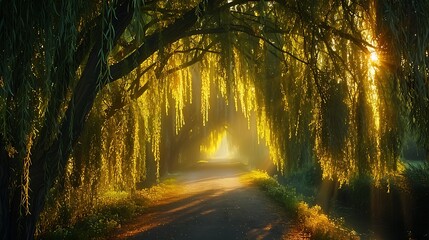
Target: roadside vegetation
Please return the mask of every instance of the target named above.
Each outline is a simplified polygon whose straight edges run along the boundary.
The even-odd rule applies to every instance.
[[[166,179],[160,183],[149,188],[134,191],[133,193],[122,191],[109,191],[99,197],[93,207],[88,205],[88,210],[83,211],[79,211],[73,208],[71,204],[58,204],[47,209],[41,217],[37,239],[56,240],[62,239],[65,240],[79,239],[83,240],[90,239],[102,239],[110,234],[114,230],[121,227],[121,225],[136,216],[143,213],[150,205],[177,190],[181,187],[176,184],[175,179]]]
[[[353,230],[346,227],[343,220],[332,218],[326,215],[318,205],[311,206],[304,201],[304,197],[296,192],[296,189],[290,186],[280,184],[277,180],[270,176],[265,172],[255,170],[245,175],[243,175],[242,180],[247,181],[258,186],[270,197],[281,205],[286,211],[297,219],[299,231],[302,231],[308,234],[311,239],[359,239],[358,234]]]
[[[288,213],[295,214],[302,230],[310,235],[312,239],[354,239],[358,237],[354,231],[345,227],[345,222],[356,230],[361,238],[392,239],[424,239],[428,237],[429,221],[429,205],[429,164],[424,162],[410,164],[408,160],[398,165],[399,173],[382,179],[378,183],[369,176],[363,176],[352,179],[348,184],[338,188],[334,182],[327,180],[322,183],[321,174],[317,169],[313,168],[292,173],[288,176],[270,177],[266,172],[253,171],[242,178],[259,186],[272,198],[283,206]],[[325,199],[320,199],[321,188],[326,182],[333,185],[325,189]]]

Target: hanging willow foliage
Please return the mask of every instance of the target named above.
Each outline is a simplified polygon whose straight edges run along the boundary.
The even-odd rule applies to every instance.
[[[311,163],[314,156],[321,165],[326,177],[335,178],[343,182],[358,174],[371,174],[378,180],[396,169],[402,133],[401,111],[387,111],[390,106],[403,107],[395,85],[389,84],[392,75],[381,76],[378,71],[385,66],[370,62],[370,51],[382,51],[382,46],[378,47],[374,22],[377,18],[376,5],[368,3],[333,1],[321,1],[315,6],[302,2],[277,8],[271,2],[240,5],[235,8],[227,8],[217,16],[220,20],[206,25],[212,35],[208,39],[215,43],[216,50],[205,54],[202,60],[201,98],[200,102],[203,125],[210,121],[209,112],[214,91],[210,82],[215,81],[222,98],[250,119],[253,111],[258,112],[259,137],[266,140],[272,152],[272,157],[282,171],[289,171],[295,167]],[[189,88],[189,72],[179,74],[163,80],[169,83],[169,87],[157,87],[155,92],[162,90],[158,98],[173,90],[176,119],[176,135],[187,121],[183,114],[183,108],[192,94],[185,92]],[[167,71],[188,60],[190,56],[180,58],[170,57],[192,49],[192,43],[201,48],[211,42],[192,37],[186,40],[182,51],[179,46],[163,49],[161,60],[167,67],[162,67]],[[241,25],[244,20],[255,22],[254,28]],[[386,124],[380,125],[381,119],[393,119]],[[168,106],[170,101],[160,100]],[[160,130],[155,130],[154,140]],[[203,29],[194,32],[204,34]],[[353,14],[359,17],[352,21]],[[391,96],[388,102],[384,95]],[[248,11],[254,14],[242,15]]]
[[[184,145],[196,145],[213,131],[219,132],[231,125],[233,116],[243,116],[260,143],[266,144],[272,160],[283,173],[312,164],[320,166],[324,177],[338,180],[342,184],[359,175],[369,175],[378,181],[389,175],[397,173],[402,137],[407,126],[418,135],[425,148],[429,149],[428,98],[429,4],[425,1],[367,1],[363,0],[283,1],[181,1],[102,0],[98,1],[45,1],[41,4],[25,1],[4,1],[0,2],[0,125],[1,176],[1,220],[9,223],[1,227],[0,235],[25,238],[33,234],[35,221],[44,204],[44,197],[54,183],[70,194],[75,187],[88,202],[102,190],[134,190],[138,183],[150,178],[157,180],[165,169],[179,163],[185,147],[190,153],[198,149]],[[29,229],[21,236],[18,229]],[[8,222],[19,222],[16,228]],[[371,61],[371,54],[380,59]],[[11,199],[20,199],[16,205]]]

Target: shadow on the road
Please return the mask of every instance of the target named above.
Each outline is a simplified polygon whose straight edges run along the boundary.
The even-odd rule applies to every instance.
[[[216,164],[211,166],[206,164],[201,168],[190,169],[178,176],[179,182],[184,184],[183,191],[174,196],[170,196],[150,209],[142,216],[122,229],[116,237],[123,239],[202,239],[206,240],[215,239],[229,240],[238,239],[283,239],[289,229],[291,224],[284,214],[281,208],[274,204],[261,192],[257,188],[245,185],[239,181],[239,176],[246,171],[244,165],[237,165],[229,166]]]
[[[178,200],[156,206],[145,214],[145,218],[135,224],[132,231],[125,232],[122,236],[128,239],[239,239],[281,239],[288,227],[288,223],[284,221],[281,214],[276,214],[267,216],[263,206],[259,205],[259,200],[241,188],[229,191],[223,192],[222,191],[210,190]]]

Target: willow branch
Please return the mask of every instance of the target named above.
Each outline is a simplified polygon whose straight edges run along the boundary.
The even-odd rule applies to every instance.
[[[111,78],[109,79],[111,83],[112,82],[128,74],[145,60],[158,50],[161,48],[159,43],[163,43],[164,46],[168,44],[172,43],[178,40],[183,37],[183,33],[189,29],[197,22],[198,18],[195,13],[196,7],[186,12],[182,17],[178,19],[167,27],[161,30],[154,33],[146,38],[143,44],[126,58],[110,67]]]
[[[367,47],[370,47],[375,49],[376,47],[370,43],[362,39],[354,37],[354,36],[350,34],[337,29],[325,23],[320,23],[322,24],[317,25],[321,28],[331,32],[336,35],[340,37],[351,41],[352,42],[362,50],[366,53],[369,54],[370,52]]]
[[[258,35],[254,30],[249,27],[248,27],[241,25],[228,25],[230,26],[220,28],[202,29],[191,31],[188,32],[189,35],[208,34],[215,34],[231,32],[241,32],[249,35],[258,39],[260,39],[280,52],[285,54],[300,62],[305,64],[308,65],[309,63],[290,52],[283,49],[276,45],[268,39],[262,35]],[[281,33],[283,32],[279,32],[277,33]]]

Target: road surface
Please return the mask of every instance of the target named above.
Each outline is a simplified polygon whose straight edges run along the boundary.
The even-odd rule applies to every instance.
[[[247,171],[242,165],[230,163],[207,163],[202,166],[182,173],[177,177],[178,183],[183,185],[180,192],[150,207],[146,213],[120,229],[112,239],[142,239],[146,240],[155,239],[166,240],[170,239],[181,240],[207,240],[216,239],[226,240],[259,239],[302,239],[298,236],[292,236],[289,230],[293,228],[294,223],[285,214],[283,210],[257,188],[243,182],[239,176]]]

